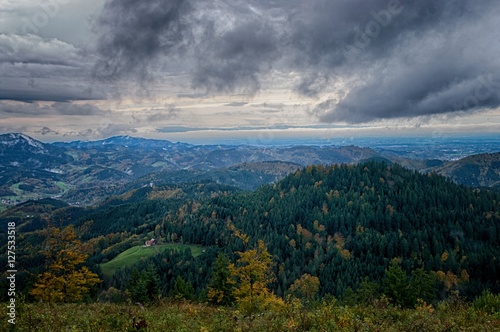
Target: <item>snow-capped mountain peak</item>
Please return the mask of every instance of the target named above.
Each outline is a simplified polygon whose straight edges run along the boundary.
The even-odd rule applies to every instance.
[[[9,134],[0,135],[0,142],[1,150],[15,148],[37,154],[43,154],[47,153],[47,149],[45,148],[44,144],[26,135],[19,133],[11,133]]]

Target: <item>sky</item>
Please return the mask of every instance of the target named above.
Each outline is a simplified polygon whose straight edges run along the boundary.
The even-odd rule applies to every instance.
[[[450,135],[500,134],[500,3],[496,0],[307,0],[141,0],[0,0],[0,133],[21,132],[45,141],[95,140],[117,135],[127,135],[197,143],[234,142],[266,144],[289,139],[314,139],[327,140],[340,137],[401,136],[440,137]]]

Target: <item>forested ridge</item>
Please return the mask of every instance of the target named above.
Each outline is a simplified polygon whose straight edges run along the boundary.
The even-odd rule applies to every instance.
[[[349,288],[356,290],[364,279],[381,282],[391,262],[396,260],[408,275],[419,268],[448,278],[437,291],[442,294],[452,289],[460,289],[461,293],[472,297],[480,294],[483,289],[498,291],[498,239],[499,203],[497,194],[456,185],[441,176],[419,174],[396,165],[392,166],[373,162],[355,166],[347,165],[326,167],[310,166],[287,177],[274,186],[266,186],[254,192],[232,195],[221,195],[196,207],[196,203],[187,204],[167,214],[162,223],[165,236],[181,238],[186,242],[217,247],[230,256],[236,251],[255,246],[258,240],[262,239],[274,257],[276,280],[272,286],[278,295],[283,296],[292,283],[305,273],[320,277],[320,295],[342,296]],[[235,228],[250,237],[246,245],[234,233]]]
[[[99,264],[109,261],[121,252],[152,237],[160,243],[183,243],[200,245],[205,248],[203,254],[193,259],[189,251],[167,250],[119,271],[111,278],[105,278],[93,294],[103,300],[133,298],[142,301],[163,297],[206,299],[214,275],[221,274],[231,264],[235,264],[242,253],[258,248],[260,240],[272,257],[267,288],[278,297],[286,298],[304,277],[317,278],[319,282],[314,298],[331,296],[349,300],[385,295],[397,304],[411,307],[420,299],[430,302],[444,299],[456,293],[472,299],[486,290],[497,294],[500,290],[499,280],[500,198],[498,193],[457,185],[441,176],[433,174],[424,175],[399,166],[376,162],[369,162],[356,165],[308,166],[288,176],[274,185],[268,185],[251,192],[242,192],[210,182],[159,188],[143,188],[118,197],[110,198],[106,204],[92,209],[60,208],[47,215],[52,224],[59,219],[61,227],[72,223],[90,255],[87,263],[92,270],[99,272]],[[24,250],[26,269],[31,270],[22,280],[28,289],[35,282],[37,273],[42,271],[43,260],[36,251]],[[35,248],[45,240],[39,222],[23,237],[21,244]],[[220,257],[227,257],[227,264],[221,264]]]

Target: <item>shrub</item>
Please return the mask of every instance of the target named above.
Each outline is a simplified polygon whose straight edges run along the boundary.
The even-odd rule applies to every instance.
[[[488,291],[484,291],[481,296],[477,297],[474,301],[473,304],[473,308],[483,311],[489,314],[491,314],[500,313],[500,295],[498,294],[493,294]]]

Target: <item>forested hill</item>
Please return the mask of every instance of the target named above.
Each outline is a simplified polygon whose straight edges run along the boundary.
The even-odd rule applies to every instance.
[[[446,163],[443,166],[435,168],[434,171],[450,178],[455,182],[467,185],[473,187],[489,187],[500,191],[500,153],[487,153],[469,156],[455,161]]]
[[[133,286],[133,268],[155,274],[163,297],[171,294],[179,277],[192,288],[192,292],[199,297],[205,294],[212,274],[216,269],[215,258],[222,251],[235,263],[239,252],[255,248],[261,239],[273,256],[276,279],[269,286],[278,296],[285,296],[293,282],[307,274],[318,277],[320,282],[319,294],[341,297],[371,280],[378,291],[388,292],[386,287],[426,290],[401,303],[411,306],[420,298],[430,301],[446,297],[450,292],[458,290],[461,295],[472,297],[479,295],[485,289],[500,293],[500,193],[468,188],[436,174],[422,174],[399,166],[376,162],[368,162],[357,165],[309,166],[289,175],[274,185],[266,185],[253,192],[240,192],[208,183],[166,188],[144,188],[110,200],[96,209],[62,209],[52,212],[53,223],[59,220],[74,224],[91,255],[87,264],[95,270],[98,264],[110,261],[120,253],[153,237],[161,244],[178,243],[203,246],[203,254],[194,258],[189,251],[166,250],[118,270],[112,278],[106,277],[101,291],[111,288],[123,294]],[[18,241],[20,259],[35,276],[43,261],[41,257],[30,259],[30,255],[35,256],[43,238],[38,226],[32,226],[33,233],[24,232]],[[399,268],[398,284],[386,281],[388,267]]]
[[[186,204],[178,210],[167,213],[161,226],[166,239],[182,238],[184,242],[211,246],[216,245],[228,254],[254,247],[261,238],[275,258],[277,279],[273,286],[278,295],[283,295],[293,282],[305,273],[320,277],[320,294],[343,295],[349,287],[356,290],[363,280],[381,281],[391,261],[399,262],[408,275],[420,268],[443,281],[437,286],[436,294],[443,294],[453,289],[459,289],[463,295],[478,295],[484,288],[499,291],[500,253],[500,214],[499,195],[493,192],[474,190],[458,185],[439,175],[423,175],[397,165],[389,166],[383,163],[370,162],[358,165],[310,166],[287,177],[273,186],[266,186],[254,192],[219,196],[200,205]],[[200,288],[205,286],[195,271],[185,272],[184,277]],[[173,276],[164,275],[164,285],[171,285]],[[157,261],[159,276],[164,270],[160,256]],[[251,238],[246,246],[241,239],[242,232]],[[117,281],[116,286],[124,284]]]

